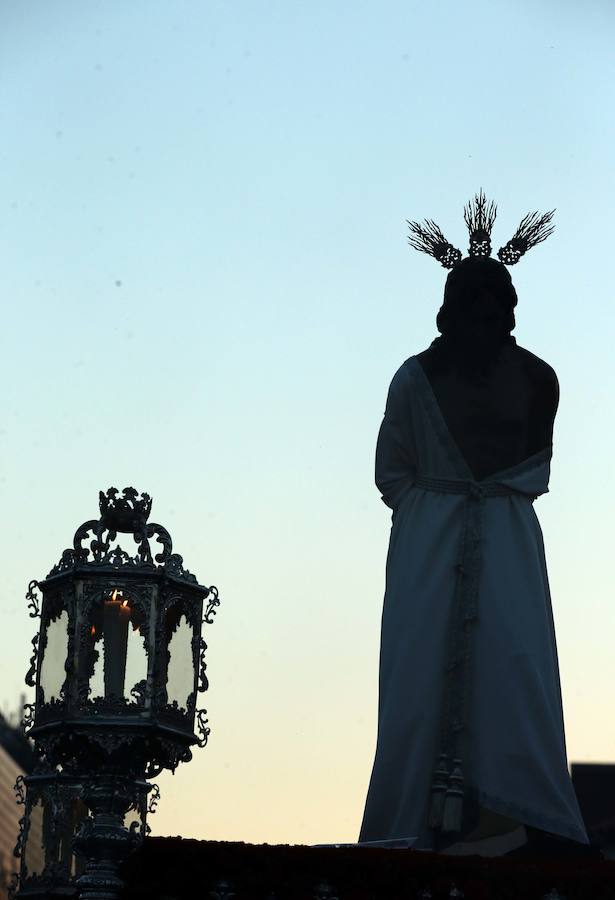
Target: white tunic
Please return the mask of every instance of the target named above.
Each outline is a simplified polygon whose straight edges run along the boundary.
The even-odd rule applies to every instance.
[[[403,841],[419,836],[415,846],[431,846],[433,833],[428,825],[432,800],[432,787],[445,732],[458,742],[449,756],[463,759],[463,821],[466,828],[480,806],[530,826],[585,843],[589,842],[568,770],[556,641],[542,534],[532,501],[548,490],[552,446],[518,464],[477,483],[448,428],[429,381],[419,361],[413,355],[398,369],[391,382],[376,451],[376,482],[384,501],[393,511],[381,629],[377,747],[358,841]],[[447,671],[452,659],[458,663]]]

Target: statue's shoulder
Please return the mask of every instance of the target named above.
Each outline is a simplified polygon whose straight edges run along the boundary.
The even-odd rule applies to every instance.
[[[412,355],[405,360],[398,367],[391,380],[391,386],[397,389],[409,389],[413,383],[416,376],[415,362],[416,356]]]
[[[541,358],[527,349],[522,347],[517,344],[514,349],[514,353],[517,360],[523,367],[532,385],[538,389],[559,392],[559,385],[557,376],[555,370],[551,365]]]
[[[426,349],[416,354],[409,359],[417,359],[423,370],[429,377],[437,365],[438,356],[434,348],[431,346]]]
[[[559,406],[560,392],[558,379],[554,369],[550,364],[528,350],[517,345],[517,349],[527,380],[531,386],[531,395],[530,418],[535,417],[541,422],[549,423],[548,433],[541,433],[541,437],[538,441],[538,446],[546,446],[547,440],[552,440],[552,426]]]

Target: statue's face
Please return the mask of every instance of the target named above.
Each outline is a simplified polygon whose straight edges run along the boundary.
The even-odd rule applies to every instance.
[[[467,304],[457,324],[458,337],[466,344],[479,350],[483,347],[487,348],[498,342],[504,334],[505,314],[500,303],[497,298],[487,287],[480,289],[471,302]]]

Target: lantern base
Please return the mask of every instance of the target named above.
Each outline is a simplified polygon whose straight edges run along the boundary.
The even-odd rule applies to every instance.
[[[86,783],[84,791],[84,801],[91,811],[91,817],[85,820],[74,841],[74,846],[78,853],[88,860],[85,871],[76,881],[81,900],[120,900],[124,885],[118,873],[121,862],[142,843],[143,831],[125,828],[124,821],[126,813],[133,803],[137,784],[129,779],[121,779],[110,777],[101,777],[90,784]]]

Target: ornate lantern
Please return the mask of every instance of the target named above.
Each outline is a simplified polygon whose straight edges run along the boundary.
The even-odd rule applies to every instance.
[[[24,724],[47,768],[82,784],[81,797],[90,814],[81,825],[75,844],[89,861],[78,881],[82,897],[94,896],[103,884],[107,897],[115,896],[123,886],[117,875],[117,863],[137,844],[140,831],[125,828],[125,816],[138,802],[145,780],[192,758],[191,746],[205,746],[209,733],[205,710],[196,710],[196,693],[208,689],[202,623],[212,623],[219,602],[217,587],[203,587],[185,567],[181,556],[172,552],[171,536],[162,526],[148,522],[152,498],[126,487],[121,496],[115,487],[100,493],[100,519],[87,521],[76,530],[72,548],[67,549],[44,581],[31,581],[27,593],[32,616],[41,615],[40,631],[33,640],[33,653],[26,683],[36,688],[35,702],[27,706]],[[137,545],[132,554],[116,543],[118,534],[131,535]],[[154,538],[160,546],[154,557],[149,541]],[[37,589],[43,594],[40,612]]]

